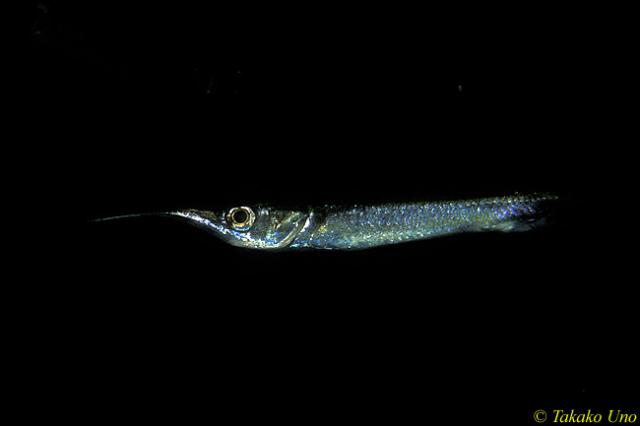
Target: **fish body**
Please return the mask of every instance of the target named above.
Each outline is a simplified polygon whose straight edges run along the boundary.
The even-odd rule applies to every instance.
[[[290,248],[341,249],[359,249],[425,239],[465,232],[496,231],[522,231],[530,229],[543,221],[541,206],[555,197],[547,195],[519,196],[514,196],[461,201],[428,202],[401,204],[387,204],[375,206],[361,206],[357,205],[346,207],[329,206],[311,211],[309,226],[298,234],[291,244]]]
[[[537,194],[523,195],[517,194],[509,196],[452,201],[442,201],[369,205],[328,205],[298,209],[284,209],[265,206],[242,206],[218,212],[198,210],[189,210],[161,213],[165,215],[179,217],[211,231],[217,236],[232,245],[249,248],[271,250],[319,249],[328,250],[357,250],[467,232],[498,231],[505,232],[529,230],[544,222],[547,206],[559,197],[551,194]]]

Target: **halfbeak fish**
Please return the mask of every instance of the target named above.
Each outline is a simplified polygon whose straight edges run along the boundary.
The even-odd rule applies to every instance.
[[[544,224],[550,206],[559,198],[555,195],[543,193],[465,200],[383,204],[379,205],[326,205],[301,209],[283,209],[263,205],[235,207],[222,211],[186,210],[158,213],[133,214],[96,219],[102,221],[144,216],[168,216],[177,217],[211,231],[221,239],[232,245],[247,248],[271,250],[322,249],[331,250],[349,250],[362,249],[461,233],[490,231],[509,232],[530,230]]]

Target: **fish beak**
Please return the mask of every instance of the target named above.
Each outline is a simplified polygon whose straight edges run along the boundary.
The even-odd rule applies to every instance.
[[[182,210],[180,211],[159,212],[147,213],[140,213],[120,215],[98,218],[90,220],[91,223],[104,222],[117,220],[141,218],[142,217],[175,217],[183,219],[192,224],[214,230],[221,233],[225,233],[226,229],[215,220],[215,216],[212,212],[196,210]]]

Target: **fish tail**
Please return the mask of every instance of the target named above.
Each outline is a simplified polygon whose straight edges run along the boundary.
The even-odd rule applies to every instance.
[[[517,203],[521,203],[520,212],[514,216],[500,221],[484,227],[484,230],[490,231],[507,232],[524,232],[539,229],[554,224],[558,217],[559,205],[559,197],[555,194],[544,194],[535,194],[523,197],[524,198]]]

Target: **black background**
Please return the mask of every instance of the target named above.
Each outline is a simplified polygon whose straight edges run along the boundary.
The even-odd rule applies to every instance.
[[[74,278],[33,290],[35,296],[52,310],[41,330],[43,344],[65,361],[48,366],[59,384],[77,389],[89,416],[139,419],[194,416],[306,421],[314,418],[353,420],[406,418],[476,420],[481,416],[514,424],[531,423],[530,412],[540,408],[618,408],[632,401],[622,386],[627,381],[633,325],[630,285],[619,276],[625,258],[611,253],[603,206],[613,194],[606,143],[612,137],[610,120],[594,110],[619,83],[606,73],[599,18],[583,10],[433,10],[393,6],[237,7],[199,4],[143,6],[44,2],[32,8],[29,78],[38,151],[53,171],[40,184],[38,196],[64,214],[65,228],[58,266],[68,267]],[[186,225],[160,218],[96,224],[87,220],[117,214],[190,208],[208,209],[257,202],[277,204],[402,201],[499,195],[512,192],[553,191],[564,199],[557,225],[529,234],[467,235],[352,253],[264,253],[235,248]],[[69,236],[80,229],[81,239]]]

